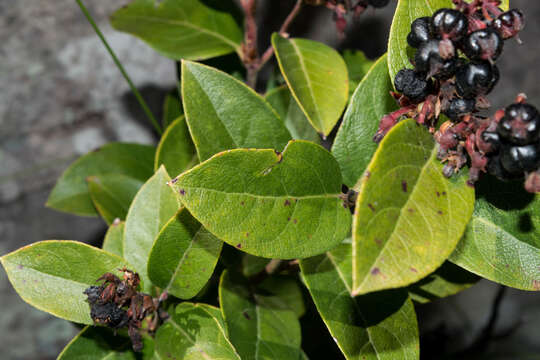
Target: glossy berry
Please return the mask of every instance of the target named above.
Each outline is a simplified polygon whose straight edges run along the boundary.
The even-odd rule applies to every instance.
[[[516,9],[512,9],[502,14],[494,21],[492,25],[495,30],[500,34],[503,39],[507,39],[516,36],[523,28],[525,24],[523,15],[520,10]]]
[[[532,145],[518,146],[508,146],[503,148],[500,155],[501,164],[504,169],[511,174],[520,174],[538,169],[540,163],[538,155],[538,144],[530,144]]]
[[[396,90],[404,95],[408,98],[413,102],[421,102],[428,95],[431,88],[431,83],[425,79],[422,75],[417,73],[411,69],[402,69],[396,74],[395,78],[394,83]]]
[[[474,60],[494,60],[498,58],[502,51],[503,47],[503,40],[499,34],[493,29],[488,27],[488,28],[475,31],[468,35],[462,42],[462,50],[469,59]]]
[[[390,0],[368,0],[369,5],[370,5],[375,8],[380,8],[384,7],[388,5]]]
[[[454,122],[459,121],[461,116],[469,114],[474,110],[475,106],[475,99],[468,99],[454,98],[450,103],[448,107],[444,112],[445,115]]]
[[[467,34],[468,28],[468,21],[466,16],[458,10],[442,8],[436,12],[431,19],[431,23],[432,33],[435,34],[444,39],[449,39],[455,41],[459,41]]]
[[[407,37],[407,41],[410,46],[414,48],[418,48],[422,43],[426,42],[432,38],[431,34],[430,25],[430,17],[422,17],[414,20],[411,26],[411,30]]]
[[[518,103],[508,106],[505,110],[505,116],[502,118],[497,127],[497,131],[501,137],[510,142],[515,144],[522,145],[530,144],[539,140],[540,132],[540,116],[537,110],[533,105]]]
[[[459,95],[465,98],[472,98],[478,95],[488,94],[499,80],[499,72],[497,67],[486,61],[480,61],[476,62],[470,62],[458,68],[456,72],[456,89]]]
[[[415,67],[418,72],[427,73],[431,75],[436,75],[438,74],[445,78],[453,76],[456,69],[456,60],[455,56],[448,59],[443,59],[440,54],[440,46],[439,48],[440,41],[436,40],[429,40],[429,41],[422,43],[419,47],[415,55]]]

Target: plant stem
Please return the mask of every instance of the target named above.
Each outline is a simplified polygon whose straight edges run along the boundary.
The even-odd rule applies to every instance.
[[[161,135],[162,133],[161,127],[153,115],[151,111],[139,92],[135,86],[114,52],[108,43],[92,17],[88,10],[84,5],[81,0],[76,0],[77,3],[85,16],[111,56],[114,62],[118,68],[129,85],[136,98],[146,115],[157,132]]]

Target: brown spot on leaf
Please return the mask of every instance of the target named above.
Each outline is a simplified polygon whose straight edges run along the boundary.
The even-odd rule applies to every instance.
[[[540,280],[535,280],[537,279],[533,280],[532,281],[532,285],[533,289],[538,290],[540,290]]]
[[[382,244],[382,240],[378,238],[375,238],[374,240],[377,245],[381,245]]]
[[[235,246],[239,249],[242,248],[242,244],[240,243],[239,243]]]
[[[417,273],[418,272],[416,268],[412,267],[410,267],[410,270],[413,272]]]
[[[177,176],[176,178],[175,178],[171,180],[170,180],[169,184],[175,184],[178,180]]]
[[[290,221],[292,219],[289,217],[288,216],[287,221]]]
[[[243,311],[242,314],[247,320],[251,320],[251,318],[247,312],[245,311]]]
[[[293,219],[293,223],[295,224],[299,221],[297,219]]]
[[[440,195],[439,191],[436,191],[436,196],[439,197],[440,197],[441,193]]]
[[[371,175],[371,172],[370,171],[366,171],[365,174],[366,179],[369,179]]]
[[[185,190],[183,189],[179,189],[180,196],[181,195],[185,195]]]
[[[447,194],[444,190],[442,193],[443,197],[444,196]]]
[[[248,237],[249,237],[249,232],[246,232],[245,236]]]
[[[371,272],[372,275],[376,275],[380,274],[380,269],[376,267],[372,269]]]
[[[240,202],[241,206],[244,206],[246,204],[244,203],[246,202],[242,201]]]
[[[287,198],[284,203],[284,206],[289,206],[290,204],[290,202]]]
[[[408,208],[407,210],[409,213],[413,213],[416,211],[412,208]]]
[[[375,212],[375,206],[374,208],[373,204],[369,203],[368,204],[367,206],[374,212]]]
[[[439,210],[436,212],[440,215],[443,215],[443,211]]]
[[[403,180],[401,183],[402,189],[403,192],[407,192],[408,188],[408,186],[407,182]]]
[[[20,264],[16,266],[18,267],[17,268],[20,270],[21,270],[25,267],[24,266]]]

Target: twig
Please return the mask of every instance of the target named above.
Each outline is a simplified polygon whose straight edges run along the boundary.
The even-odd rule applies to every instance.
[[[118,68],[129,85],[136,98],[146,115],[157,132],[161,135],[162,133],[161,127],[153,115],[151,111],[139,92],[134,85],[129,76],[122,65],[114,52],[108,43],[87,9],[84,5],[81,0],[76,0],[77,3],[85,16],[111,56],[114,62]]]

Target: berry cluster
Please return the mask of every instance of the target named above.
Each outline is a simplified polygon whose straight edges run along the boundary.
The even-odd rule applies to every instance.
[[[413,21],[406,41],[411,47],[417,49],[413,61],[414,69],[402,69],[396,74],[394,85],[397,92],[392,94],[399,104],[400,109],[382,118],[373,140],[379,142],[390,129],[404,116],[415,118],[418,123],[428,126],[440,145],[439,158],[445,163],[444,174],[449,177],[465,165],[470,164],[470,185],[478,180],[480,173],[489,171],[501,178],[517,177],[537,171],[536,155],[538,140],[536,120],[523,120],[533,118],[532,106],[525,104],[523,98],[492,119],[479,116],[479,111],[489,108],[490,104],[486,97],[499,81],[499,71],[495,62],[502,52],[505,40],[517,36],[524,26],[523,14],[517,8],[504,12],[499,8],[501,0],[474,0],[468,3],[463,0],[453,0],[456,9],[441,8],[430,17],[422,17]],[[435,131],[441,113],[451,120]],[[528,136],[526,141],[516,142],[515,136]],[[501,113],[505,114],[504,119],[515,119],[500,121]],[[537,186],[526,186],[530,192]],[[525,135],[525,129],[535,128]],[[511,107],[519,107],[519,111]]]
[[[324,5],[333,11],[334,21],[335,21],[337,30],[340,35],[344,34],[347,24],[346,16],[351,13],[353,18],[357,18],[370,6],[374,8],[383,8],[389,4],[390,0],[305,0],[306,3],[313,5]]]
[[[91,286],[84,291],[90,306],[90,315],[94,322],[100,324],[116,329],[128,327],[128,333],[132,342],[132,346],[135,351],[142,351],[142,337],[139,331],[143,321],[148,317],[150,318],[147,330],[151,332],[155,331],[160,321],[167,315],[158,311],[160,301],[153,298],[149,295],[138,292],[137,288],[140,282],[138,274],[124,268],[123,270],[123,280],[121,280],[115,275],[111,273],[107,273],[100,277],[98,281],[104,280],[103,285],[95,286]]]

